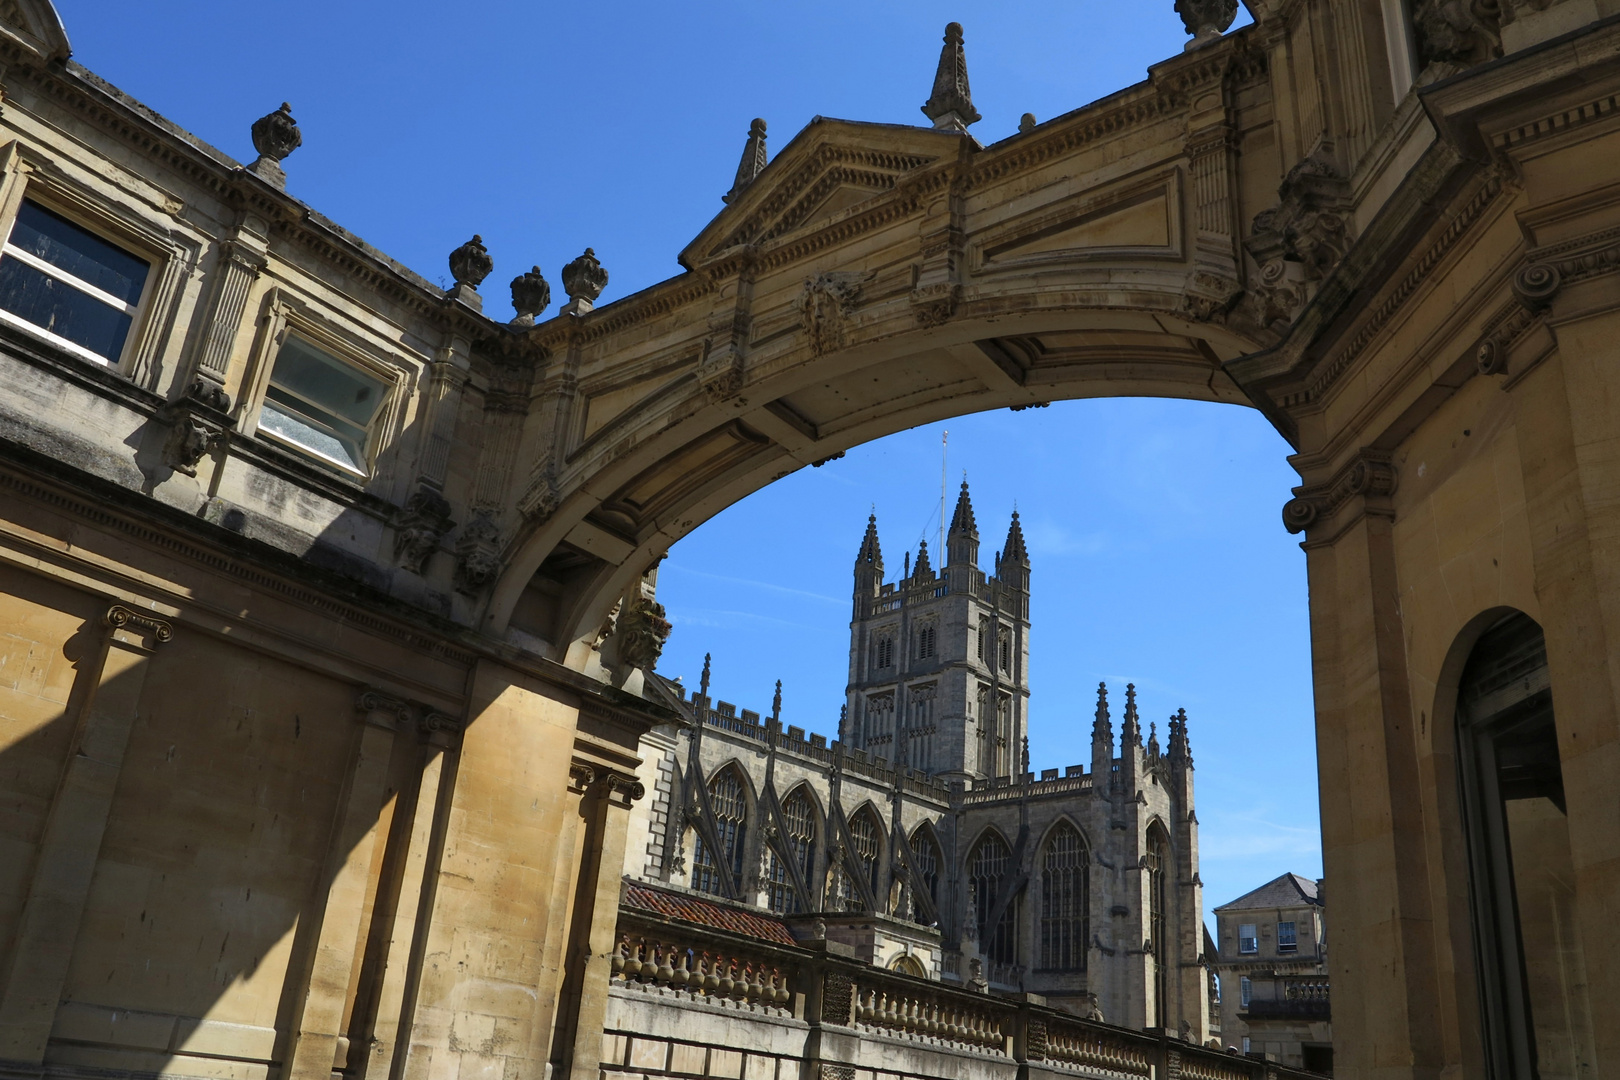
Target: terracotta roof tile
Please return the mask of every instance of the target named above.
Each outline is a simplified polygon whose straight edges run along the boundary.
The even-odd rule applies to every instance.
[[[625,906],[696,924],[786,945],[795,945],[795,939],[784,923],[777,919],[742,911],[732,907],[683,894],[664,891],[639,884],[627,883],[623,897]]]

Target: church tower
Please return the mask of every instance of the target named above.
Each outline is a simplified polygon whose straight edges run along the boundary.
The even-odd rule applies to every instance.
[[[959,779],[1021,776],[1026,767],[1022,754],[1027,727],[1030,562],[1016,511],[991,576],[979,568],[979,534],[967,484],[964,480],[946,538],[944,565],[935,571],[926,542],[920,544],[914,565],[908,551],[905,570],[897,582],[885,583],[875,515],[869,521],[855,565],[846,720],[841,736],[846,746],[911,768]]]

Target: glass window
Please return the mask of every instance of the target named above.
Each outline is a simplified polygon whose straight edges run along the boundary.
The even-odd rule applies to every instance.
[[[1258,953],[1257,924],[1241,924],[1239,928],[1239,953],[1244,954]]]
[[[275,359],[259,422],[260,429],[345,469],[363,475],[368,471],[371,429],[385,401],[388,383],[336,358],[299,337],[289,334]]]
[[[1277,925],[1277,948],[1279,953],[1291,953],[1297,951],[1296,923],[1292,921],[1279,921]]]
[[[993,929],[989,924],[1005,876],[1010,869],[1011,853],[1005,842],[992,832],[982,840],[969,860],[968,869],[969,885],[975,910],[980,946],[987,958],[998,965],[1011,965],[1017,962],[1017,931],[1019,896],[1014,896]]]
[[[0,257],[0,319],[37,328],[83,357],[102,363],[117,362],[124,350],[151,265],[32,201],[24,201]]]
[[[1250,1007],[1252,998],[1252,986],[1251,979],[1247,976],[1240,977],[1240,1003],[1242,1007],[1246,1009]],[[1247,1052],[1247,1046],[1244,1051]]]
[[[782,804],[782,815],[786,826],[784,840],[803,880],[808,880],[811,870],[810,860],[815,834],[814,811],[806,791],[801,785]],[[776,847],[772,847],[769,852],[767,891],[769,908],[780,914],[793,914],[805,909],[790,880],[789,870],[782,862]]]
[[[920,879],[920,883],[926,890],[930,899],[937,908],[938,902],[938,873],[942,861],[937,845],[924,827],[919,826],[909,839],[913,858],[913,867]],[[921,919],[919,911],[919,923]]]
[[[1089,933],[1089,854],[1078,830],[1066,822],[1058,825],[1048,843],[1043,860],[1040,927],[1041,943],[1041,968],[1048,970],[1082,970],[1086,968]]]
[[[728,871],[732,882],[741,883],[746,821],[746,797],[741,780],[733,769],[726,769],[709,784],[709,802],[714,815],[717,839],[722,849],[718,860],[699,834],[695,844],[691,887],[697,890],[723,896],[729,893],[721,876]]]

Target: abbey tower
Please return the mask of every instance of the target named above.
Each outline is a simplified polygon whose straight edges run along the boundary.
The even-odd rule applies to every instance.
[[[1027,769],[1025,758],[1029,693],[1028,670],[1030,563],[1018,515],[1014,511],[1003,548],[995,557],[993,575],[979,569],[980,536],[965,479],[948,529],[945,567],[935,572],[924,540],[913,566],[907,553],[906,573],[895,583],[886,583],[875,515],[870,519],[855,562],[846,715],[841,736],[844,744],[895,764],[960,781],[1008,778]]]

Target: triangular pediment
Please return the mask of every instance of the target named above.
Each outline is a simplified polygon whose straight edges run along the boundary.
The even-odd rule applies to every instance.
[[[0,0],[0,33],[21,45],[44,60],[65,59],[71,50],[61,19],[50,0]]]
[[[901,177],[955,154],[961,135],[926,128],[832,120],[817,118],[776,155],[762,172],[682,251],[681,262],[688,267],[701,264],[741,245],[769,245],[849,215],[892,191]]]

